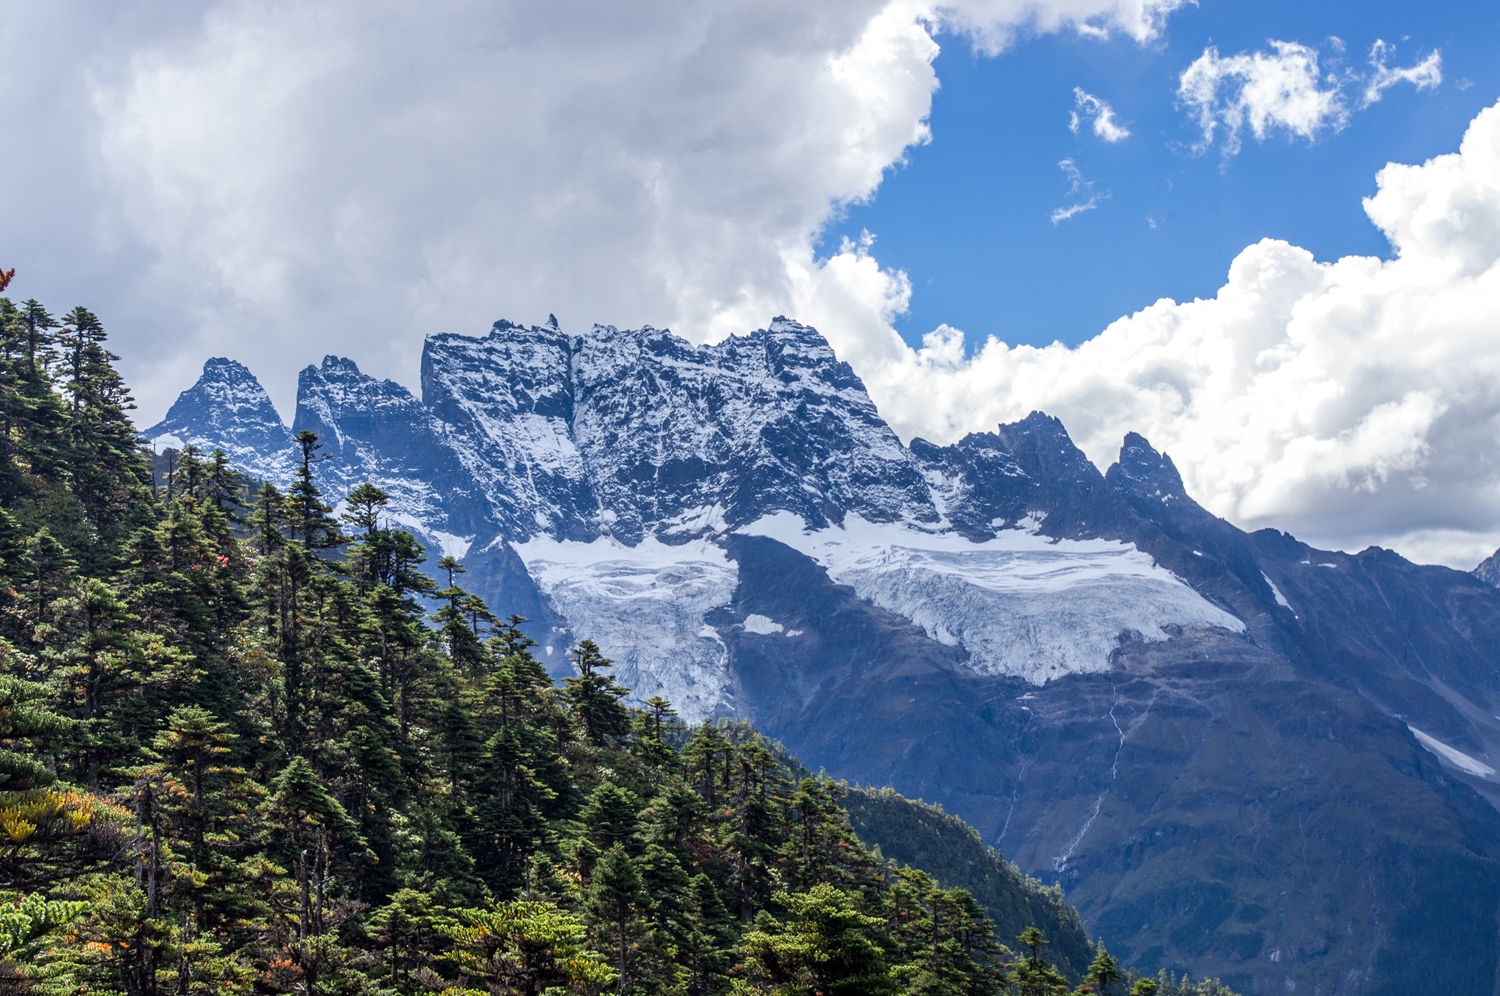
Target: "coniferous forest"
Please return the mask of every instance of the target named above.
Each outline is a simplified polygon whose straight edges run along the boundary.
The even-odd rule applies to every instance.
[[[317,438],[302,432],[298,473],[286,491],[245,481],[220,453],[181,452],[155,468],[130,419],[132,404],[99,320],[83,307],[55,317],[38,303],[0,299],[0,912],[0,991],[37,993],[648,994],[1213,994],[1222,986],[1128,973],[1087,937],[1059,891],[1024,878],[953,818],[886,792],[862,792],[809,773],[744,724],[684,725],[661,698],[632,707],[597,647],[582,639],[570,655],[576,672],[557,684],[531,655],[520,617],[502,617],[462,588],[463,565],[446,556],[428,565],[422,545],[383,516],[388,496],[368,483],[343,496],[319,491]],[[919,855],[943,880],[882,855]]]

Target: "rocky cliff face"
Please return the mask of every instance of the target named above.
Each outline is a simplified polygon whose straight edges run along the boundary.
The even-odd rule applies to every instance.
[[[328,355],[319,367],[309,366],[300,373],[293,431],[314,431],[323,447],[318,472],[320,486],[334,502],[365,480],[375,484],[391,495],[390,516],[397,522],[439,546],[444,553],[464,557],[474,537],[490,528],[486,507],[478,490],[446,439],[447,428],[404,386],[363,375],[352,361]]]
[[[1472,573],[1481,580],[1493,586],[1500,587],[1500,550],[1497,551],[1478,565]]]
[[[744,716],[829,773],[936,801],[964,816],[1025,869],[1061,882],[1088,922],[1130,964],[1220,975],[1245,992],[1491,992],[1500,960],[1500,650],[1500,590],[1469,574],[1411,564],[1386,551],[1323,553],[1272,530],[1248,535],[1197,506],[1168,457],[1134,434],[1104,475],[1073,445],[1061,423],[1040,413],[950,446],[899,443],[856,379],[813,329],[779,318],[764,330],[696,347],[662,330],[598,327],[584,335],[499,321],[486,337],[432,336],[422,357],[422,400],[333,356],[303,372],[294,427],[317,432],[329,457],[318,472],[332,497],[368,478],[394,495],[393,515],[429,543],[465,559],[470,583],[501,613],[522,612],[555,665],[572,638],[595,638],[639,697],[664,694],[689,718]],[[247,370],[217,359],[148,437],[225,448],[245,469],[274,480],[289,472],[289,437]]]
[[[293,466],[292,435],[281,420],[263,387],[245,366],[228,358],[213,358],[207,361],[198,382],[180,395],[163,420],[142,433],[161,449],[193,445],[205,450],[222,449],[238,469],[261,480],[279,481],[288,477]]]
[[[856,377],[814,330],[780,318],[766,329],[698,348],[663,330],[598,327],[585,336],[568,336],[551,326],[526,328],[500,321],[485,339],[448,335],[429,337],[422,365],[424,404],[448,429],[452,449],[483,488],[499,527],[515,542],[539,536],[586,541],[606,535],[632,547],[648,534],[683,537],[751,521],[770,509],[792,511],[817,528],[855,511],[879,522],[908,517],[933,523],[937,518],[920,472],[876,410]]]

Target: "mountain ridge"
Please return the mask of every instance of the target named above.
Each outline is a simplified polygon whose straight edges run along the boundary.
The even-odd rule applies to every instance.
[[[366,473],[392,484],[402,524],[467,562],[471,585],[502,613],[523,605],[552,667],[570,640],[588,635],[619,661],[622,683],[678,702],[686,715],[744,717],[834,775],[942,802],[1028,870],[1062,884],[1091,927],[1141,970],[1184,966],[1253,992],[1304,984],[1333,992],[1402,992],[1415,939],[1495,920],[1500,909],[1479,895],[1458,903],[1401,876],[1438,855],[1444,874],[1500,883],[1500,781],[1475,772],[1500,767],[1500,592],[1477,578],[1372,549],[1355,555],[1317,551],[1274,529],[1247,534],[1196,505],[1169,458],[1133,432],[1102,474],[1042,412],[947,446],[895,439],[853,374],[814,329],[781,319],[715,346],[693,346],[663,330],[597,327],[585,336],[498,321],[486,337],[431,336],[423,355],[422,399],[373,388],[350,408],[326,404],[330,373],[353,382],[354,364],[328,361],[299,388],[298,428],[322,424],[338,442],[319,474],[336,491]],[[1461,977],[1494,979],[1500,941],[1473,936]],[[1344,844],[1313,865],[1295,859],[1310,826]],[[184,412],[145,434],[188,440]],[[200,411],[198,439],[224,432],[225,417]],[[1329,906],[1346,934],[1298,910]],[[1394,829],[1406,823],[1426,828],[1419,842]],[[1410,923],[1409,937],[1394,937],[1382,924]],[[1236,821],[1263,828],[1246,839]]]

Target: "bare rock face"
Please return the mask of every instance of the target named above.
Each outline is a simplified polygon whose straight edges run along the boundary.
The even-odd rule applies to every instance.
[[[1060,883],[1094,932],[1131,966],[1219,976],[1242,992],[1492,992],[1500,952],[1500,553],[1469,576],[1372,549],[1354,555],[1315,550],[1274,529],[1247,534],[1196,505],[1168,456],[1134,433],[1102,475],[1072,443],[1061,423],[1041,413],[948,446],[899,442],[857,380],[814,329],[778,317],[763,330],[698,347],[663,330],[596,327],[584,335],[499,321],[485,337],[430,336],[422,359],[421,399],[334,356],[303,372],[294,428],[314,430],[325,445],[319,480],[331,500],[367,479],[393,494],[391,517],[429,544],[466,561],[466,581],[500,613],[521,612],[555,669],[573,638],[596,639],[638,696],[665,695],[690,719],[744,717],[829,774],[922,797],[966,818],[1026,871]],[[147,437],[225,449],[243,469],[275,481],[290,473],[290,436],[248,370],[216,359]]]
[[[1500,587],[1500,550],[1497,551],[1478,565],[1472,573],[1481,580],[1495,587]]]

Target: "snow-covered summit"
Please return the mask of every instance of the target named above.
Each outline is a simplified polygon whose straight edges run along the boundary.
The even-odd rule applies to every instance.
[[[582,334],[500,320],[482,338],[445,333],[428,337],[422,359],[420,400],[399,384],[366,376],[350,359],[331,356],[301,372],[294,430],[311,429],[324,443],[319,482],[332,502],[366,479],[391,494],[390,516],[430,544],[470,560],[470,582],[505,602],[521,591],[544,602],[554,626],[595,639],[643,694],[663,693],[694,719],[728,707],[734,696],[729,644],[718,628],[733,622],[741,568],[725,553],[737,535],[767,537],[803,554],[870,604],[917,624],[937,643],[962,647],[971,670],[1041,682],[1070,673],[1106,670],[1121,639],[1161,640],[1184,627],[1242,628],[1243,623],[1137,548],[1128,532],[1132,514],[1121,494],[1151,483],[1181,494],[1174,467],[1137,436],[1127,442],[1115,483],[1107,482],[1069,438],[1061,423],[1041,413],[941,448],[919,440],[906,448],[881,417],[859,379],[815,329],[779,316],[765,327],[709,345],[695,345],[664,329],[597,326]],[[290,443],[254,378],[239,365],[215,360],[162,425],[227,449],[246,467],[262,467]],[[503,573],[509,580],[486,589],[485,572]],[[246,432],[267,447],[247,455]]]
[[[194,445],[203,450],[223,449],[237,468],[259,479],[283,483],[289,478],[293,463],[291,434],[281,420],[263,386],[249,370],[237,361],[217,356],[206,361],[198,381],[179,396],[162,421],[141,433],[159,449]]]
[[[612,534],[628,542],[662,526],[692,519],[695,510],[719,508],[728,527],[750,522],[774,511],[789,511],[819,526],[856,512],[876,522],[910,518],[934,523],[938,518],[923,478],[897,437],[881,418],[860,381],[814,329],[779,317],[766,328],[713,345],[695,346],[669,332],[648,328],[629,332],[601,326],[576,341],[574,361],[574,438]]]
[[[567,335],[553,325],[525,327],[501,320],[486,337],[429,336],[423,360],[423,401],[448,429],[448,440],[485,494],[507,534],[519,542],[539,535],[580,541],[607,534],[629,544],[652,534],[682,535],[715,507],[730,526],[779,510],[795,512],[813,523],[836,522],[852,510],[878,522],[906,518],[936,522],[937,515],[920,470],[876,410],[858,379],[814,329],[779,317],[767,327],[714,345],[696,346],[664,329],[597,326],[584,335]]]

